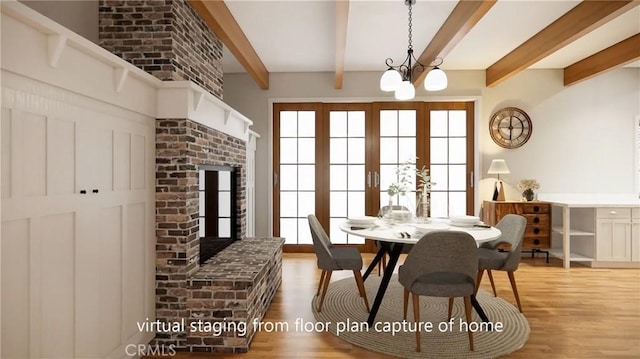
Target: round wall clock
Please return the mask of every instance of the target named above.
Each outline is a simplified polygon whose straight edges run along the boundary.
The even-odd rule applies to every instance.
[[[511,149],[519,147],[525,144],[530,138],[532,131],[532,123],[530,118],[523,110],[513,107],[508,107],[498,110],[491,118],[489,128],[491,136],[494,142],[501,147]]]

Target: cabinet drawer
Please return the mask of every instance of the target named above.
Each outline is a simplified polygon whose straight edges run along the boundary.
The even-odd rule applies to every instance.
[[[525,234],[524,232],[525,237],[532,236],[546,236],[550,235],[550,230],[549,226],[529,225],[525,228]]]
[[[625,219],[630,220],[631,216],[631,208],[618,208],[612,207],[610,208],[597,208],[597,215],[596,213],[597,218],[620,219]]]
[[[550,248],[550,238],[546,236],[535,236],[529,237],[525,236],[523,243],[523,249],[529,249],[536,248],[541,249]]]
[[[543,213],[547,214],[550,213],[550,205],[547,203],[537,203],[533,202],[535,203],[523,203],[522,205],[524,214],[530,214]]]
[[[549,229],[550,225],[550,216],[545,214],[538,215],[534,214],[524,214],[526,215],[522,215],[527,219],[527,227],[534,226],[536,226]]]

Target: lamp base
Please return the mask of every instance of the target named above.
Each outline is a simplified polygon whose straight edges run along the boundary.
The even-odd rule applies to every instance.
[[[501,182],[503,181],[500,181],[496,182],[496,185],[499,186],[498,195],[496,199],[496,201],[505,201],[505,199],[504,184]]]

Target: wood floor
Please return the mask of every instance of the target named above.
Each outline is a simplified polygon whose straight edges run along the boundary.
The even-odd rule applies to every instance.
[[[576,265],[569,270],[562,268],[560,260],[552,259],[549,264],[541,257],[536,259],[524,258],[515,275],[524,312],[531,327],[531,335],[525,347],[505,358],[513,358],[640,358],[640,269],[593,269]],[[272,333],[259,332],[254,338],[249,353],[233,355],[238,359],[273,358],[389,358],[387,356],[371,352],[352,345],[328,333],[306,333],[293,331]],[[315,292],[321,271],[316,269],[315,255],[286,253],[283,265],[283,283],[263,321],[288,322],[292,327],[297,318],[313,322],[310,303]],[[495,271],[494,276],[499,296],[515,305],[507,274]],[[220,355],[178,354],[179,358],[220,358]],[[353,275],[350,271],[334,272],[332,281]],[[489,280],[484,276],[482,289],[491,292]],[[374,256],[365,254],[365,266]]]

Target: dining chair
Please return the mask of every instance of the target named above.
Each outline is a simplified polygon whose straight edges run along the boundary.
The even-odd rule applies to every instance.
[[[322,307],[333,270],[352,270],[354,274],[355,279],[360,295],[363,299],[368,313],[370,311],[361,271],[363,264],[362,257],[357,248],[334,246],[315,215],[309,214],[308,219],[315,252],[317,259],[317,265],[322,271],[316,294],[320,299],[317,311],[321,312]]]
[[[467,323],[471,323],[471,297],[474,293],[475,287],[475,276],[478,270],[478,254],[476,242],[470,234],[459,231],[434,231],[423,236],[414,246],[407,256],[403,265],[399,267],[398,278],[404,289],[404,301],[403,314],[406,321],[409,295],[412,293],[414,319],[417,324],[420,320],[419,305],[419,296],[449,297],[449,318],[451,314],[452,297],[464,297],[465,314]],[[420,331],[416,331],[417,352],[421,352]],[[473,336],[472,331],[468,331],[470,349],[474,351]]]
[[[475,292],[479,288],[484,272],[487,272],[492,288],[495,297],[497,297],[492,270],[506,271],[516,300],[519,311],[522,312],[521,304],[515,280],[514,273],[518,268],[521,258],[522,245],[525,229],[527,222],[526,218],[520,215],[512,214],[506,214],[495,226],[503,233],[500,237],[489,242],[482,243],[478,249],[478,255],[479,261]],[[500,250],[499,246],[505,244],[511,245],[508,251]]]

